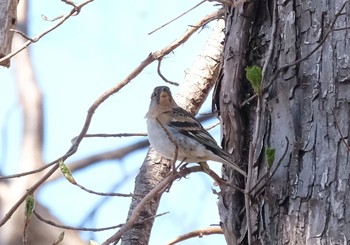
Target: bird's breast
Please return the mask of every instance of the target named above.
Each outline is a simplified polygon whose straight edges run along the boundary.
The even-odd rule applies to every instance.
[[[161,126],[156,119],[149,119],[148,121],[147,119],[147,124],[148,138],[151,145],[158,153],[165,157],[169,159],[173,159],[175,152],[175,148],[174,143],[172,143],[168,136],[166,132],[166,130],[170,130],[165,126],[163,125]]]

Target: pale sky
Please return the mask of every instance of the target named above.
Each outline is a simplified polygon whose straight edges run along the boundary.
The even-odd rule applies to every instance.
[[[45,133],[44,160],[49,162],[64,154],[69,149],[71,141],[81,130],[89,107],[102,93],[116,84],[124,78],[152,52],[162,48],[185,32],[188,26],[194,24],[203,16],[210,13],[218,8],[214,3],[206,2],[192,12],[150,36],[146,34],[199,3],[196,1],[156,0],[140,1],[101,1],[96,0],[83,8],[80,14],[70,19],[60,27],[30,47],[37,77],[44,94],[45,112]],[[191,174],[189,178],[176,181],[169,192],[163,195],[158,213],[171,212],[164,216],[157,218],[152,233],[150,244],[163,244],[186,232],[219,223],[216,195],[212,194],[213,181],[203,174]],[[144,116],[148,108],[150,95],[154,87],[165,84],[157,74],[155,62],[119,93],[109,98],[96,112],[88,133],[123,133],[146,132]],[[84,192],[64,180],[60,180],[45,186],[37,197],[44,204],[67,225],[79,226],[85,217],[102,198]],[[11,69],[0,68],[0,75],[3,87],[0,91],[0,124],[3,130],[0,144],[1,148],[1,166],[7,163],[3,171],[7,174],[14,173],[17,159],[21,124],[20,112],[16,104],[16,93]],[[73,175],[77,181],[88,188],[98,191],[109,192],[120,180],[124,184],[113,192],[129,193],[133,191],[135,177],[147,150],[142,150],[120,161],[112,161],[99,164]],[[162,68],[162,72],[168,79],[181,83],[184,78],[185,70],[190,67],[212,29],[207,28],[195,34],[188,42],[164,59]],[[42,14],[51,19],[68,12],[71,8],[60,1],[45,1],[33,0],[30,9],[29,36],[34,36],[44,31],[53,24],[42,19]],[[109,198],[100,206],[93,222],[85,223],[84,227],[104,227],[125,222],[131,198],[119,198]],[[139,138],[97,138],[84,140],[76,154],[67,160],[67,164],[88,155],[114,148],[139,140]],[[192,239],[180,244],[226,244],[222,235]],[[116,231],[95,233],[92,238],[88,232],[81,233],[85,239],[91,238],[101,243]],[[210,132],[219,140],[219,127]],[[210,111],[210,103],[206,103],[201,111],[206,112]],[[213,168],[220,174],[220,164],[214,163]],[[175,94],[177,88],[170,86]],[[130,175],[126,181],[122,179]]]

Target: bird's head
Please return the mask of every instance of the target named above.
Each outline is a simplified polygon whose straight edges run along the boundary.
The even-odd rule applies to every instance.
[[[163,113],[163,112],[171,110],[173,108],[178,107],[178,106],[174,100],[171,93],[170,88],[166,86],[157,86],[159,87],[155,87],[151,96],[151,100],[149,108],[149,112],[146,115],[146,117],[157,114]]]

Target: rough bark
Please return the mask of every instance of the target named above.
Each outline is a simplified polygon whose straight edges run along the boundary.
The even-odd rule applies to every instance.
[[[267,215],[263,221],[266,225],[266,229],[261,229],[261,235],[270,239],[276,243],[281,244],[287,241],[291,244],[347,244],[350,240],[350,231],[349,218],[350,206],[348,195],[349,167],[348,150],[342,141],[339,129],[347,140],[349,129],[349,103],[350,96],[349,77],[350,65],[349,56],[350,52],[348,35],[347,31],[332,32],[320,48],[309,58],[298,65],[285,71],[275,82],[275,94],[271,94],[267,104],[271,121],[271,131],[265,144],[281,150],[285,147],[281,136],[287,136],[291,141],[291,150],[274,177],[266,192],[268,208],[263,207],[262,211]],[[279,6],[279,20],[278,29],[283,35],[277,41],[277,50],[275,54],[278,65],[288,63],[311,52],[322,39],[324,34],[335,17],[336,13],[345,1],[296,1]],[[349,10],[339,18],[335,28],[349,26]],[[334,111],[338,122],[338,129],[335,123],[332,113]]]
[[[277,22],[272,21],[273,1],[269,0],[267,5],[261,1],[257,2],[259,10],[255,16],[248,49],[243,57],[232,56],[234,60],[245,59],[248,65],[256,64],[261,66],[265,63],[269,44],[273,38],[271,34],[272,25],[276,24],[277,30],[271,60],[268,65],[263,86],[272,81],[272,86],[261,96],[260,119],[258,137],[254,158],[254,182],[267,171],[264,152],[267,147],[276,149],[276,159],[272,169],[277,168],[276,163],[281,159],[281,164],[262,192],[256,194],[249,205],[255,216],[251,218],[252,244],[347,244],[350,240],[350,231],[349,220],[350,206],[348,194],[349,169],[348,146],[344,143],[348,141],[350,113],[349,113],[350,89],[349,85],[350,53],[348,30],[340,30],[333,32],[322,42],[337,13],[346,1],[311,0],[277,1]],[[256,99],[239,110],[235,109],[247,98],[252,89],[246,87],[247,82],[234,76],[242,70],[227,60],[231,51],[246,42],[240,38],[230,27],[231,19],[227,18],[227,33],[225,48],[223,74],[227,77],[229,86],[239,83],[242,89],[236,105],[226,99],[233,96],[232,92],[227,95],[221,87],[220,110],[224,121],[225,113],[234,115],[233,119],[244,126],[238,133],[237,139],[229,137],[237,129],[223,125],[224,143],[229,147],[234,144],[235,151],[241,147],[247,147],[254,131]],[[235,230],[242,228],[238,234],[247,237],[246,228],[237,224],[237,215],[243,223],[245,216],[238,216],[237,201],[233,201],[225,206],[219,206],[221,213],[223,208],[227,215],[222,228],[236,224]],[[349,2],[335,24],[334,28],[349,27]],[[321,44],[315,53],[305,60],[280,72],[276,80],[272,80],[280,67],[304,57]],[[236,235],[225,232],[228,244],[233,244]],[[222,106],[226,100],[234,108],[226,111]],[[286,156],[281,158],[287,146],[285,137],[289,138],[289,146]],[[247,161],[247,152],[243,148],[241,158]],[[223,199],[235,197],[223,192]],[[242,118],[248,117],[247,124],[242,124]],[[248,240],[242,240],[245,245]],[[225,80],[221,79],[221,86]],[[231,49],[226,48],[233,45]]]
[[[205,100],[217,76],[218,72],[220,56],[222,51],[222,47],[221,42],[223,37],[222,33],[223,23],[219,22],[201,54],[198,58],[193,66],[186,76],[185,81],[180,87],[179,94],[175,97],[179,105],[193,114],[196,114]],[[171,162],[161,157],[151,148],[148,152],[144,162],[141,167],[138,176],[136,177],[134,194],[147,194],[162,180],[169,174]],[[136,225],[122,236],[122,245],[136,244],[140,245],[148,243],[154,219],[151,219],[139,225]],[[139,221],[156,215],[161,196],[157,195],[148,205],[145,206],[144,211],[140,214]],[[141,199],[139,198],[133,198],[129,211],[129,217]]]
[[[221,119],[222,134],[222,145],[229,153],[233,153],[234,161],[239,165],[243,165],[247,160],[247,151],[244,137],[247,123],[246,117],[240,106],[244,98],[243,93],[244,70],[246,63],[244,59],[250,35],[250,30],[251,24],[255,15],[255,4],[254,2],[242,5],[237,8],[231,8],[227,9],[226,24],[226,34],[221,74],[219,82],[216,88],[216,94],[214,100]],[[222,186],[221,193],[218,205],[220,217],[227,244],[237,244],[241,237],[240,232],[241,228],[245,225],[241,225],[243,219],[241,210],[244,208],[244,199],[243,194],[235,189],[228,186]],[[243,181],[239,175],[224,167],[223,178],[226,179],[231,186],[237,186],[244,188]]]
[[[16,0],[3,0],[5,1],[0,1],[0,24],[1,22],[0,29],[0,58],[4,57],[5,56],[11,52],[11,47],[13,35],[13,32],[9,29],[14,29],[16,25],[17,20],[16,17],[17,16],[16,11],[18,1]],[[5,63],[0,63],[1,66],[9,67],[10,66],[10,62],[8,59]]]

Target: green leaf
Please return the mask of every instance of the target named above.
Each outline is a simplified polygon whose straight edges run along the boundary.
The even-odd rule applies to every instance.
[[[246,77],[247,79],[251,84],[256,94],[260,93],[262,76],[262,71],[261,67],[255,65],[253,66],[247,67],[245,68],[246,72]]]
[[[72,175],[71,170],[67,167],[69,166],[66,166],[63,160],[60,160],[59,164],[60,170],[63,176],[71,183],[75,185],[77,184],[75,180]]]
[[[29,195],[26,197],[25,204],[25,215],[28,219],[30,217],[34,210],[35,206],[35,200],[33,195]]]
[[[271,168],[275,159],[275,149],[273,148],[268,148],[265,150],[265,154],[267,162],[269,168]]]

